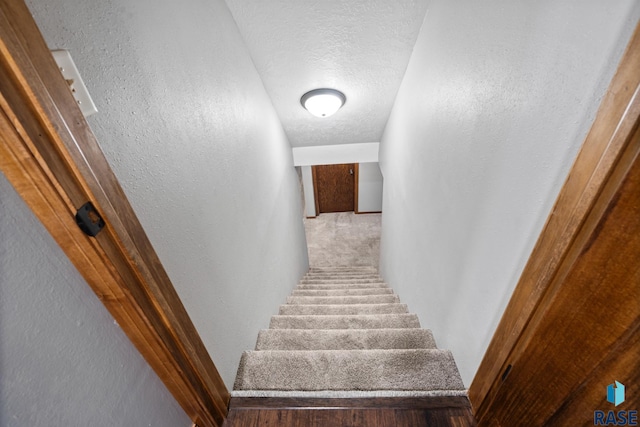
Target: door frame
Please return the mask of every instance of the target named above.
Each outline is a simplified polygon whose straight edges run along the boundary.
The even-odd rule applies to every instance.
[[[200,427],[220,427],[226,416],[230,395],[159,259],[73,97],[25,3],[17,0],[0,0],[0,169],[19,194],[60,246],[137,349],[147,361],[194,423]],[[82,232],[75,222],[76,210],[90,200],[107,226],[93,238]]]

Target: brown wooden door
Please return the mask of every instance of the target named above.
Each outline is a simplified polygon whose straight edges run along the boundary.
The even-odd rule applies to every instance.
[[[336,165],[322,165],[313,167],[314,187],[318,214],[322,213],[354,211],[355,169],[355,164],[338,164]]]

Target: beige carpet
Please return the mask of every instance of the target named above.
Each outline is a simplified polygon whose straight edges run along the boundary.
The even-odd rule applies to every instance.
[[[243,352],[234,387],[233,396],[258,397],[266,396],[277,397],[343,397],[453,395],[464,395],[465,391],[451,352],[437,348],[431,332],[421,328],[417,316],[408,312],[407,307],[380,278],[373,267],[340,268],[314,267],[305,277],[277,314],[272,317],[269,329],[261,331],[254,350]]]
[[[310,267],[349,266],[371,266],[377,269],[379,261],[379,255],[381,220],[381,214],[355,214],[351,212],[344,212],[340,213],[324,213],[315,218],[304,220],[308,247],[309,263]]]

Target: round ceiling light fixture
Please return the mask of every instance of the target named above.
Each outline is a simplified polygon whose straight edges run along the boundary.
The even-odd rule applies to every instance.
[[[316,117],[324,118],[332,115],[338,111],[343,106],[346,101],[345,95],[341,92],[334,89],[323,88],[312,90],[306,93],[301,97],[300,101],[303,107]]]

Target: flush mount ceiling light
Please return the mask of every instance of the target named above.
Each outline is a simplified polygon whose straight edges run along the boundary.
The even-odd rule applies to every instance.
[[[324,118],[332,115],[338,111],[343,106],[346,101],[345,95],[340,91],[333,89],[322,88],[309,91],[302,96],[300,101],[303,107],[316,117]]]

